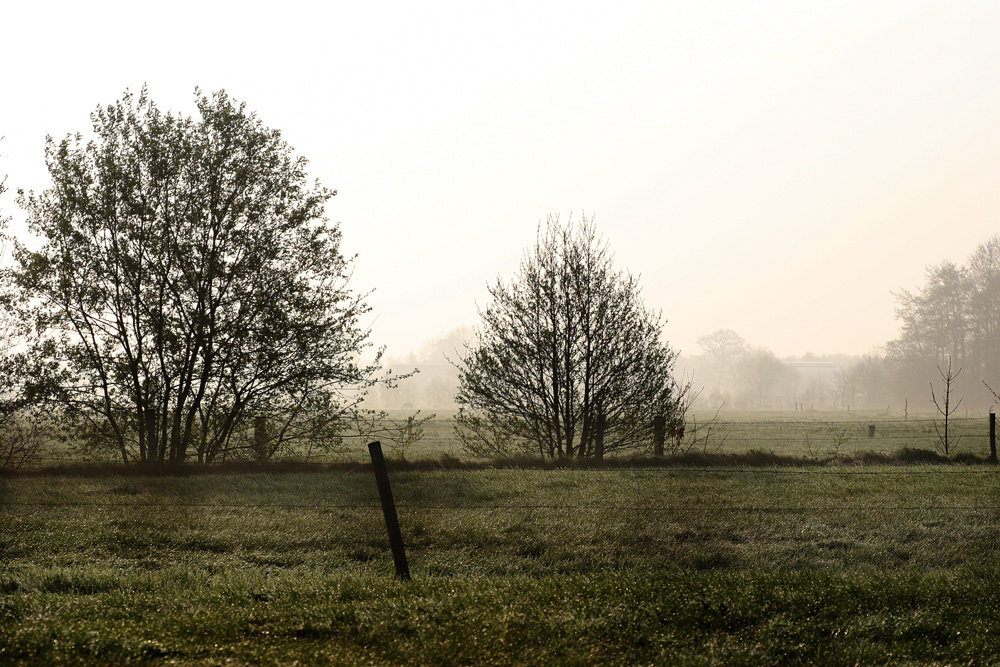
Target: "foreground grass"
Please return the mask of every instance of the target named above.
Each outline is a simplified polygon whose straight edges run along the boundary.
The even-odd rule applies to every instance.
[[[930,466],[906,468],[707,470],[680,469],[411,471],[392,474],[414,582],[394,581],[374,483],[359,473],[225,474],[190,477],[29,477],[0,479],[0,663],[13,664],[546,664],[998,664],[1000,607],[1000,479],[991,468]]]
[[[54,664],[118,663],[241,664],[523,664],[820,664],[935,663],[991,664],[1000,651],[996,627],[1000,588],[995,571],[959,570],[950,573],[837,575],[829,572],[726,572],[598,573],[540,578],[421,579],[405,585],[381,577],[294,571],[211,572],[186,566],[149,573],[120,574],[102,569],[47,572],[4,594],[2,660]]]

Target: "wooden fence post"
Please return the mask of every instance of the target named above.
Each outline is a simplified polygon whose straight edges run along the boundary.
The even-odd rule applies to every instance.
[[[267,429],[266,418],[262,416],[257,416],[254,420],[254,444],[255,456],[258,462],[263,462],[267,460]]]
[[[876,427],[874,424],[868,426],[868,436],[869,438],[873,438],[875,437]]]
[[[653,429],[654,427],[654,456],[663,456],[664,452],[665,434],[665,416],[661,414],[654,419]]]
[[[599,461],[603,460],[604,452],[604,439],[606,424],[606,420],[604,414],[600,413],[597,418],[595,445],[595,459]]]
[[[158,452],[157,431],[157,418],[156,411],[149,407],[147,407],[144,414],[145,418],[146,440],[146,462],[153,463],[157,461]]]
[[[401,533],[395,508],[380,442],[376,441],[368,445],[387,529],[397,577],[403,581],[410,580],[410,576]]]
[[[996,464],[997,462],[996,433],[996,414],[992,410],[989,414],[990,447],[990,462]]]

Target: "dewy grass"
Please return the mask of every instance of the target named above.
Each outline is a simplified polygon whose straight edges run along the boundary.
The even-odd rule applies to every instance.
[[[691,429],[712,420],[710,437],[692,450],[691,454],[739,458],[755,451],[762,460],[756,465],[774,465],[777,460],[842,461],[860,460],[865,463],[887,463],[900,460],[904,448],[919,454],[911,459],[915,462],[937,462],[939,439],[935,423],[936,412],[912,410],[905,415],[900,411],[815,410],[793,411],[744,410],[695,411],[688,414]],[[455,466],[467,455],[453,433],[455,411],[437,410],[434,418],[423,424],[423,438],[406,447],[405,458],[409,462],[448,461]],[[988,413],[964,412],[952,418],[950,429],[954,450],[952,458],[973,457],[981,460],[989,454]],[[321,454],[304,451],[287,453],[286,468],[290,470],[303,463],[337,463],[353,466],[369,461],[367,443],[381,436],[345,433],[343,447],[335,453]],[[79,455],[62,447],[57,450],[48,449],[38,466],[80,462]],[[386,439],[383,443],[386,456],[390,461],[399,461],[402,453]],[[392,411],[390,417],[395,423],[404,422],[413,411]],[[511,460],[512,464],[539,465],[528,456]],[[244,460],[227,464],[251,469],[255,466]],[[873,437],[869,437],[869,426],[876,426]],[[708,428],[698,432],[701,439],[708,433]],[[628,452],[640,455],[652,453],[651,448],[645,452]]]
[[[1000,652],[999,473],[990,467],[703,468],[393,471],[392,482],[414,582],[395,582],[373,478],[343,472],[141,477],[29,477],[0,479],[0,664],[414,664],[978,664],[990,664]]]
[[[987,663],[1000,649],[994,626],[1000,595],[996,574],[964,569],[946,573],[871,573],[850,576],[826,572],[721,572],[597,573],[538,578],[513,577],[423,578],[406,585],[374,575],[337,575],[291,570],[272,573],[223,572],[207,574],[178,569],[127,577],[117,589],[75,596],[26,588],[2,606],[3,661],[45,664],[118,663],[247,664],[304,662],[310,664],[760,664]]]

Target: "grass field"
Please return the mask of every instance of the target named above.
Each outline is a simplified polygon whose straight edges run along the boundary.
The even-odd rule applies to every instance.
[[[712,453],[742,453],[753,450],[773,452],[780,455],[807,458],[849,457],[864,452],[893,453],[905,447],[935,451],[939,446],[939,432],[943,431],[943,422],[931,411],[911,411],[904,420],[904,414],[888,414],[884,411],[806,411],[729,410],[720,412],[710,427],[711,433],[706,442],[697,444],[696,450]],[[405,455],[408,459],[437,458],[443,455],[462,457],[464,453],[453,435],[454,412],[437,411],[434,418],[425,424],[423,439],[409,447]],[[949,435],[953,452],[986,456],[989,451],[988,413],[953,415]],[[350,442],[343,458],[366,460],[365,441]],[[715,412],[695,411],[689,415],[689,425],[705,424],[715,416]],[[407,412],[391,412],[391,417],[398,421],[405,421]],[[869,438],[869,426],[876,426],[874,436]],[[705,427],[698,435],[703,438],[710,431]]]
[[[740,454],[750,451],[761,451],[805,459],[824,459],[856,456],[862,453],[892,454],[905,447],[935,451],[939,448],[939,432],[944,424],[931,412],[911,411],[905,420],[902,414],[887,414],[883,411],[804,411],[728,410],[721,412],[710,426],[699,431],[699,439],[710,433],[708,439],[698,443],[693,451],[716,454]],[[423,424],[423,437],[401,452],[385,434],[359,436],[353,431],[347,430],[341,451],[331,454],[299,454],[290,458],[315,462],[368,461],[367,444],[372,439],[381,439],[388,457],[412,460],[439,459],[443,456],[463,458],[468,456],[454,435],[454,411],[421,412],[420,417],[434,416]],[[964,412],[952,418],[950,433],[952,453],[967,454],[984,457],[989,453],[988,413]],[[83,458],[62,444],[52,443],[43,453],[40,465],[55,465],[80,462]],[[385,427],[399,429],[415,411],[390,411]],[[695,411],[689,415],[689,427],[703,425],[715,416],[715,412]],[[876,426],[874,436],[869,438],[869,426]]]
[[[391,475],[414,581],[395,581],[371,470],[150,476],[120,474],[11,476],[0,478],[0,664],[336,664],[485,665],[524,664],[726,664],[997,664],[1000,653],[1000,473],[992,466],[913,466],[726,469],[658,468],[591,470],[395,470]]]

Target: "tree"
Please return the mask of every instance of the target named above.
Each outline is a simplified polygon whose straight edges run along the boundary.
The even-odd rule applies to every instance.
[[[734,331],[730,329],[720,329],[696,339],[696,343],[708,354],[718,367],[717,380],[713,394],[721,396],[724,386],[728,386],[727,377],[736,362],[749,352],[749,348],[745,340]]]
[[[13,292],[8,272],[0,272],[0,468],[17,468],[34,461],[38,455],[49,424],[45,402],[46,392],[29,378],[29,357],[19,350],[24,346],[27,328],[14,312]],[[0,234],[6,229],[9,219],[0,214]],[[0,178],[0,196],[6,192],[6,175]],[[0,237],[0,257],[6,257],[6,243]]]
[[[499,280],[488,289],[493,302],[481,314],[475,342],[467,344],[458,361],[459,377],[457,436],[475,455],[498,455],[535,451],[543,456],[597,456],[618,450],[650,448],[656,429],[669,438],[683,434],[685,389],[673,379],[674,353],[662,340],[662,316],[645,308],[636,277],[616,270],[607,243],[598,238],[592,220],[562,223],[551,215],[543,231],[540,227],[534,247],[525,253],[518,276],[508,285]]]
[[[886,406],[890,399],[889,384],[892,368],[882,347],[876,346],[872,350],[838,371],[836,382],[842,405],[849,408],[852,406],[872,409]]]
[[[19,199],[40,247],[16,244],[13,275],[43,343],[37,347],[69,374],[59,398],[76,437],[93,449],[116,451],[122,460],[180,461],[193,454],[206,463],[231,454],[238,445],[251,449],[250,426],[257,416],[268,419],[268,452],[321,431],[327,442],[336,434],[336,416],[357,404],[357,392],[370,385],[377,365],[359,366],[356,356],[369,344],[358,320],[369,308],[347,288],[351,262],[340,253],[341,230],[324,219],[324,205],[336,192],[306,181],[306,159],[296,156],[277,130],[270,129],[221,90],[209,97],[195,90],[198,118],[160,112],[144,89],[137,99],[130,95],[92,114],[94,138],[86,143],[80,135],[46,143],[46,161],[53,185],[39,195],[21,192]]]
[[[900,337],[889,343],[890,360],[894,363],[898,390],[902,393],[940,377],[937,366],[943,366],[948,359],[972,375],[973,387],[995,375],[1000,367],[1000,235],[995,235],[976,248],[963,267],[947,260],[927,268],[926,284],[917,291],[902,290],[895,295],[898,304],[896,314],[901,323]],[[984,392],[969,398],[982,405],[989,398]]]
[[[974,377],[985,379],[1000,370],[1000,235],[996,235],[979,245],[968,259],[967,278],[970,291],[968,305],[970,341],[970,358],[968,362]]]
[[[794,377],[794,372],[781,362],[771,350],[763,347],[757,347],[747,352],[739,363],[738,374],[745,388],[746,394],[752,406],[761,408],[766,407],[771,407],[772,393],[781,383]]]
[[[391,386],[381,386],[368,397],[365,405],[383,409],[417,408],[452,409],[457,407],[454,402],[458,381],[457,370],[450,360],[456,358],[466,341],[472,340],[473,334],[471,327],[461,326],[437,337],[424,341],[416,352],[412,351],[402,357],[386,357],[386,364],[395,369],[411,373],[410,377]]]
[[[935,428],[938,434],[938,449],[946,457],[950,457],[953,439],[949,434],[949,425],[951,416],[957,411],[961,403],[961,399],[952,406],[952,398],[953,386],[961,372],[961,367],[957,372],[953,372],[951,359],[949,359],[947,373],[938,366],[937,370],[943,383],[944,393],[940,402],[934,390],[934,384],[930,383],[932,401],[937,411],[943,418],[943,433],[935,420]]]

